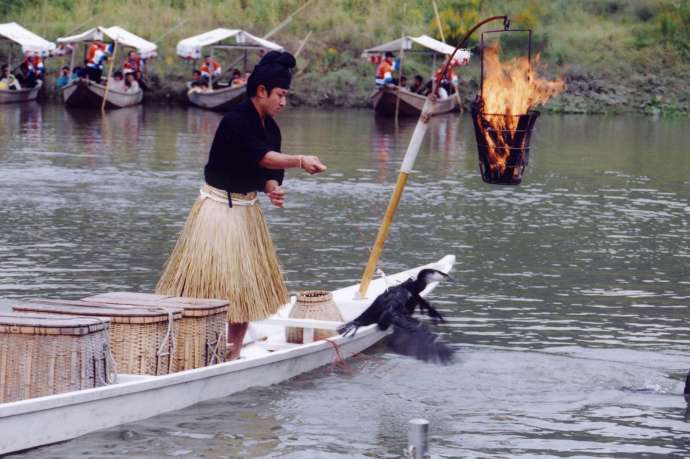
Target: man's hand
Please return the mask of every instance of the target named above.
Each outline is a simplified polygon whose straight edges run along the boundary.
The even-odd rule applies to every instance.
[[[310,174],[314,174],[325,171],[328,167],[324,164],[323,164],[317,156],[307,155],[303,155],[301,163],[303,169]]]
[[[265,189],[266,193],[270,200],[273,205],[280,208],[284,207],[285,194],[284,190],[280,187],[276,181],[271,180],[266,183]]]

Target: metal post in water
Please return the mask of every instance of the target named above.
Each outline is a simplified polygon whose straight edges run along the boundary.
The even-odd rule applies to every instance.
[[[417,419],[409,420],[408,441],[407,453],[409,458],[416,459],[430,459],[429,450],[428,434],[429,426],[429,421],[419,418]]]

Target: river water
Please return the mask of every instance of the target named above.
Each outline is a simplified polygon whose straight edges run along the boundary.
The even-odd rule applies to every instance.
[[[682,394],[684,377],[690,367],[690,227],[690,157],[686,141],[690,120],[633,117],[543,116],[537,122],[530,164],[521,187],[494,187],[481,182],[470,118],[453,115],[433,119],[388,239],[381,266],[390,273],[455,254],[455,283],[441,284],[430,299],[448,319],[436,329],[457,349],[458,361],[447,367],[425,364],[389,353],[383,344],[351,360],[352,373],[320,369],[273,387],[257,389],[22,454],[25,458],[132,457],[399,458],[406,443],[407,421],[418,416],[430,420],[431,457],[690,457],[690,418]],[[221,116],[207,111],[142,107],[111,112],[106,116],[66,111],[59,105],[0,106],[0,293],[5,309],[12,299],[34,296],[72,298],[113,290],[151,291],[197,192],[212,137]],[[338,287],[358,282],[416,120],[377,120],[370,111],[289,109],[279,117],[285,152],[319,154],[329,167],[327,174],[312,177],[291,170],[286,180],[286,209],[274,209],[262,200],[291,290]]]

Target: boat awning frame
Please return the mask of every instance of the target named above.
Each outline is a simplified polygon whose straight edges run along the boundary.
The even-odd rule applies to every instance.
[[[153,57],[157,55],[157,45],[142,38],[118,26],[107,27],[99,26],[76,35],[58,38],[56,42],[67,44],[85,42],[89,42],[97,40],[102,40],[106,37],[111,39],[113,42],[117,41],[119,45],[135,48],[140,55],[144,59]]]
[[[367,57],[373,54],[382,54],[386,52],[399,52],[402,48],[405,52],[411,50],[415,44],[440,54],[449,55],[453,54],[455,48],[445,43],[435,39],[427,35],[421,35],[417,37],[409,36],[405,36],[387,43],[371,48],[363,50],[362,57]],[[469,61],[471,54],[467,49],[459,49],[454,58],[460,61],[466,60]]]
[[[48,56],[56,49],[56,45],[49,41],[26,29],[15,22],[0,24],[0,40],[6,40],[11,41],[20,45],[24,54],[29,53],[37,53],[43,56]]]
[[[283,47],[280,45],[271,41],[257,37],[241,29],[234,29],[218,28],[213,30],[181,40],[177,45],[176,50],[178,56],[187,59],[197,59],[202,57],[202,48],[209,47],[223,49],[257,49],[283,51]]]

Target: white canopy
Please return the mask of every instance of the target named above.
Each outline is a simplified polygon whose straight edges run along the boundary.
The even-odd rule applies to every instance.
[[[156,55],[157,45],[142,38],[118,26],[107,27],[98,26],[98,27],[90,29],[80,34],[66,37],[61,37],[57,39],[57,43],[74,43],[92,41],[99,39],[103,40],[104,36],[109,38],[113,41],[117,41],[121,45],[128,46],[136,49],[143,59],[149,58]]]
[[[203,47],[212,45],[221,46],[228,46],[242,49],[253,48],[259,48],[269,50],[283,51],[283,47],[273,42],[255,36],[241,29],[232,29],[218,28],[207,32],[181,40],[177,45],[177,54],[183,58],[196,59],[201,57],[201,51]]]
[[[387,52],[398,52],[402,49],[406,50],[410,50],[414,43],[441,54],[451,55],[455,48],[445,43],[426,35],[422,35],[417,37],[407,36],[398,39],[375,47],[364,50],[363,56],[371,54],[379,54]],[[471,53],[465,49],[459,49],[455,54],[455,59],[461,62],[469,60]]]
[[[13,23],[0,24],[0,38],[4,38],[15,42],[21,45],[23,53],[31,52],[32,53],[38,53],[44,56],[49,54],[56,49],[55,44],[46,40],[24,28],[17,23],[11,22]]]

